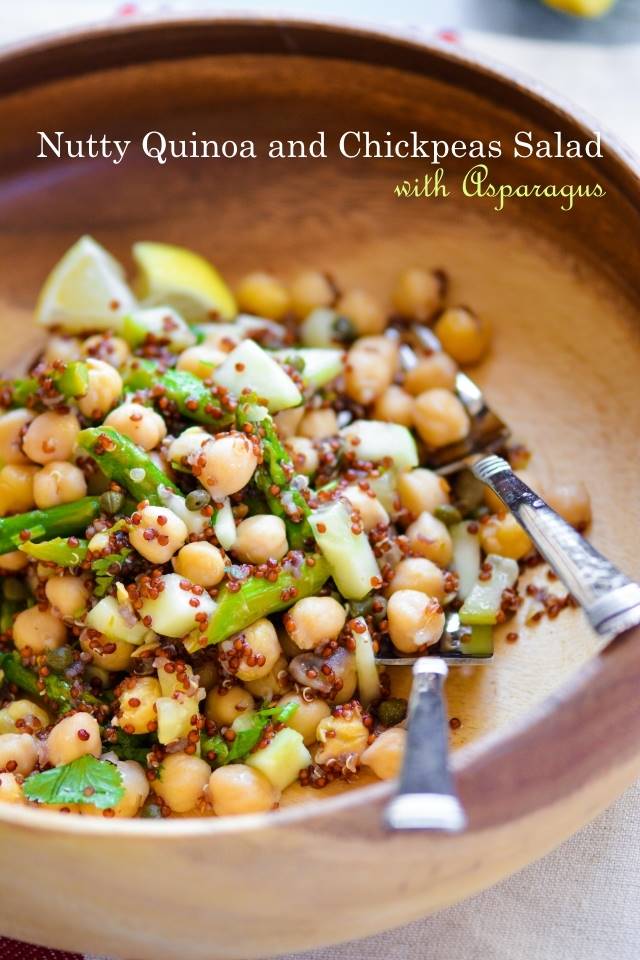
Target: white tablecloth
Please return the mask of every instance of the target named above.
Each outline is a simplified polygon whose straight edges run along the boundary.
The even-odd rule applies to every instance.
[[[640,956],[640,786],[635,787],[597,820],[544,859],[472,899],[432,917],[369,939],[296,956],[294,960],[467,960],[638,960]],[[360,19],[378,26],[409,26],[427,36],[454,26],[458,32],[462,15],[461,41],[469,47],[545,81],[599,118],[599,126],[615,132],[640,152],[640,112],[637,106],[637,92],[640,88],[640,45],[631,43],[594,44],[594,30],[589,28],[590,43],[533,39],[477,31],[478,15],[473,18],[474,31],[464,30],[464,4],[450,0],[397,0],[391,5],[383,0],[287,0],[254,0],[250,9]],[[178,0],[90,0],[0,0],[0,46],[28,36],[115,16],[126,17],[158,12],[249,8],[244,4]]]

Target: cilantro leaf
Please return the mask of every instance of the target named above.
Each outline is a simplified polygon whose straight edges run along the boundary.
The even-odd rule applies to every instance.
[[[125,792],[120,771],[115,765],[107,761],[97,759],[91,755],[84,755],[70,763],[39,773],[32,774],[24,781],[23,790],[26,798],[45,804],[63,804],[90,803],[102,810],[115,806],[122,798]]]
[[[147,757],[152,748],[152,739],[145,735],[136,735],[127,733],[119,727],[115,728],[108,727],[108,734],[104,740],[104,744],[117,755],[120,760],[135,760],[146,768],[148,762]],[[115,730],[115,739],[112,738]]]
[[[96,579],[94,594],[99,597],[103,597],[107,592],[111,586],[116,576],[120,574],[123,563],[132,551],[130,548],[123,548],[119,553],[111,554],[93,561],[91,567]]]
[[[203,738],[201,743],[203,755],[206,759],[208,753],[215,753],[215,758],[212,762],[216,767],[245,758],[261,740],[265,729],[271,721],[276,724],[286,722],[298,708],[298,704],[292,701],[282,706],[264,708],[246,717],[246,727],[242,728],[243,721],[239,718],[240,722],[240,729],[234,729],[236,734],[234,740],[229,743],[224,737],[217,735],[213,737]]]

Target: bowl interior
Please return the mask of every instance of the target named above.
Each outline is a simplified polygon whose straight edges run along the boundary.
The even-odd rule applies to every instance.
[[[632,270],[611,275],[611,264],[624,263],[624,224],[617,240],[604,225],[595,239],[583,226],[596,213],[586,200],[572,213],[560,213],[558,201],[514,201],[499,213],[491,202],[474,199],[398,200],[392,191],[396,182],[434,172],[427,161],[339,158],[336,144],[343,131],[369,131],[378,138],[416,130],[431,138],[511,137],[516,129],[549,130],[535,115],[526,117],[453,79],[324,57],[233,53],[104,70],[12,93],[0,101],[0,128],[13,135],[0,163],[0,304],[5,332],[0,349],[2,367],[11,366],[33,356],[38,338],[30,317],[39,286],[58,257],[81,233],[90,233],[128,264],[130,243],[141,238],[186,244],[208,256],[233,283],[249,269],[269,269],[286,279],[305,266],[330,270],[341,287],[360,285],[387,300],[396,272],[409,264],[443,268],[451,279],[450,303],[468,303],[494,324],[495,346],[489,359],[473,373],[520,440],[533,451],[532,472],[542,479],[585,479],[593,497],[595,543],[631,574],[640,573],[633,532],[640,518],[633,454],[640,426],[636,389],[640,367],[640,337],[631,299]],[[451,737],[457,748],[494,729],[508,729],[513,720],[555,688],[591,654],[594,645],[580,613],[566,610],[558,619],[527,628],[519,622],[500,631],[494,664],[473,671],[453,670],[448,683],[449,713],[462,721]],[[258,159],[172,159],[161,165],[143,154],[138,143],[152,129],[172,140],[255,141]],[[39,131],[63,131],[69,140],[104,137],[133,140],[124,161],[117,166],[108,159],[37,160]],[[491,168],[495,179],[508,183],[555,178],[563,182],[591,182],[597,174],[584,160],[543,166],[505,159]],[[273,138],[312,140],[325,130],[328,157],[308,160],[266,158],[266,144]],[[472,161],[447,163],[447,174],[453,186]],[[614,190],[610,210],[624,211],[624,200]],[[518,643],[506,643],[505,634],[516,630]],[[300,799],[300,791],[292,789],[288,802]],[[398,689],[407,689],[407,678],[399,676]]]

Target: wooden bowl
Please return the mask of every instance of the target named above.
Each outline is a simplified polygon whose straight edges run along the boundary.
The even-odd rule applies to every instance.
[[[594,542],[631,574],[639,574],[637,474],[639,332],[635,308],[640,290],[636,253],[640,239],[640,192],[633,163],[609,140],[602,160],[500,160],[489,165],[498,182],[602,183],[608,196],[579,202],[569,214],[552,200],[510,201],[501,214],[482,199],[398,200],[393,185],[433,170],[425,161],[339,159],[336,134],[348,130],[408,132],[446,139],[509,138],[519,129],[580,139],[591,136],[586,122],[521,83],[446,48],[332,25],[280,21],[190,19],[101,29],[16,48],[0,57],[0,122],[4,143],[0,167],[0,292],[5,366],[34,351],[35,334],[30,317],[39,286],[52,264],[78,235],[89,231],[125,260],[133,239],[155,239],[187,244],[210,256],[233,281],[250,268],[265,267],[288,277],[303,265],[331,269],[343,286],[357,282],[386,297],[398,268],[415,263],[446,268],[452,279],[452,302],[468,302],[494,322],[495,352],[478,373],[492,400],[536,454],[539,474],[587,480],[595,504]],[[295,789],[283,811],[270,816],[154,822],[76,818],[3,805],[0,809],[0,926],[4,934],[53,946],[140,960],[258,957],[359,937],[408,921],[472,894],[541,855],[602,810],[640,770],[640,647],[624,640],[594,660],[592,639],[580,614],[570,611],[521,634],[516,645],[499,638],[496,665],[470,674],[454,673],[448,688],[450,714],[462,720],[453,737],[458,784],[471,824],[464,836],[387,835],[380,822],[393,785],[378,783],[337,795],[318,791],[302,806]],[[124,162],[36,159],[38,130],[134,139],[154,128],[169,137],[232,139],[308,138],[327,131],[327,159],[172,160],[161,166],[133,149]],[[452,188],[471,163],[446,163]]]

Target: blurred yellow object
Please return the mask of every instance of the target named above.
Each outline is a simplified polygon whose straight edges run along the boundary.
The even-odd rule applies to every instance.
[[[542,0],[546,5],[558,11],[572,15],[592,18],[596,18],[603,15],[611,9],[616,0]]]

